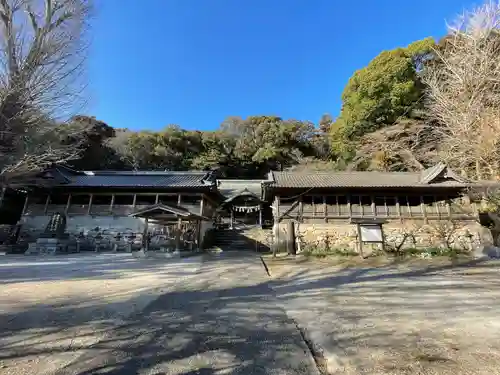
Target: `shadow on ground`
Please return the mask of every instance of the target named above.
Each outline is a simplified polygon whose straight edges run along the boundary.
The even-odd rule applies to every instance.
[[[295,326],[295,321],[333,354],[329,364],[346,374],[362,373],[387,374],[494,374],[500,363],[498,337],[499,331],[500,287],[496,262],[473,261],[459,267],[445,266],[403,270],[394,265],[376,268],[360,268],[344,270],[329,270],[300,267],[283,272],[278,279],[268,280],[256,256],[238,254],[214,258],[204,264],[201,272],[163,294],[144,309],[128,317],[100,316],[99,300],[89,300],[86,306],[30,306],[22,313],[0,315],[1,336],[10,338],[0,348],[0,362],[9,367],[18,362],[29,363],[35,358],[50,356],[58,363],[56,374],[250,374],[312,374],[311,366],[306,357],[307,350]],[[152,265],[149,272],[163,272]],[[106,273],[95,277],[105,279]]]

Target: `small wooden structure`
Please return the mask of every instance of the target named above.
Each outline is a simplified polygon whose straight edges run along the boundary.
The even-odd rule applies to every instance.
[[[131,217],[143,218],[145,221],[143,239],[149,239],[149,222],[166,226],[175,226],[175,250],[179,251],[183,249],[183,245],[181,242],[183,232],[185,232],[188,226],[185,224],[195,224],[191,226],[194,230],[193,237],[195,241],[196,248],[198,249],[201,241],[200,236],[200,227],[201,221],[209,219],[179,206],[173,206],[161,204],[157,204],[140,209],[130,214]],[[148,242],[146,240],[143,245],[143,250],[148,250]]]

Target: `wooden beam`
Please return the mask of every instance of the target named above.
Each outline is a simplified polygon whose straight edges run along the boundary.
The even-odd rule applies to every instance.
[[[87,215],[90,215],[91,211],[92,204],[93,200],[93,194],[90,194],[89,203],[88,209],[87,211]]]
[[[48,207],[50,203],[50,194],[48,194],[46,200],[44,208],[44,215],[46,215],[48,210]]]
[[[71,202],[71,198],[72,194],[69,194],[68,197],[67,203],[66,205],[64,214],[67,215],[68,213]]]

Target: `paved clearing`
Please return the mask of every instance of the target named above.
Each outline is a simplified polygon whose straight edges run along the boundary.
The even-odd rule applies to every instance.
[[[317,374],[316,366],[296,327],[277,303],[266,274],[258,256],[234,254],[206,261],[199,257],[173,261],[151,260],[138,260],[126,255],[92,255],[42,258],[4,257],[0,262],[0,374],[203,374]]]
[[[274,279],[273,287],[281,304],[287,312],[307,333],[311,340],[323,350],[328,364],[328,372],[332,374],[424,374],[457,375],[500,374],[500,262],[486,261],[473,262],[467,267],[454,267],[421,261],[411,265],[389,265],[374,267],[361,267],[345,268],[318,262],[295,264],[289,262],[271,261],[267,263]]]

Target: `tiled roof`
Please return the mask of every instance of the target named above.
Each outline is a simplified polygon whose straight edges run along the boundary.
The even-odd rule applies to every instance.
[[[226,198],[230,198],[246,189],[247,190],[259,197],[261,197],[262,184],[262,180],[241,180],[227,179],[229,180],[222,179],[217,180],[218,189],[222,195]]]
[[[79,171],[63,170],[64,175],[68,181],[64,186],[73,187],[130,187],[177,188],[188,188],[207,187],[215,185],[215,181],[209,173],[188,171],[184,172],[160,171]]]
[[[434,169],[426,173],[427,170],[422,173],[404,172],[341,172],[319,173],[308,173],[278,172],[274,171],[270,172],[271,187],[290,188],[353,188],[357,187],[366,188],[373,188],[422,187],[426,186],[441,187],[465,187],[470,185],[466,181],[444,168],[440,168],[439,173]]]

